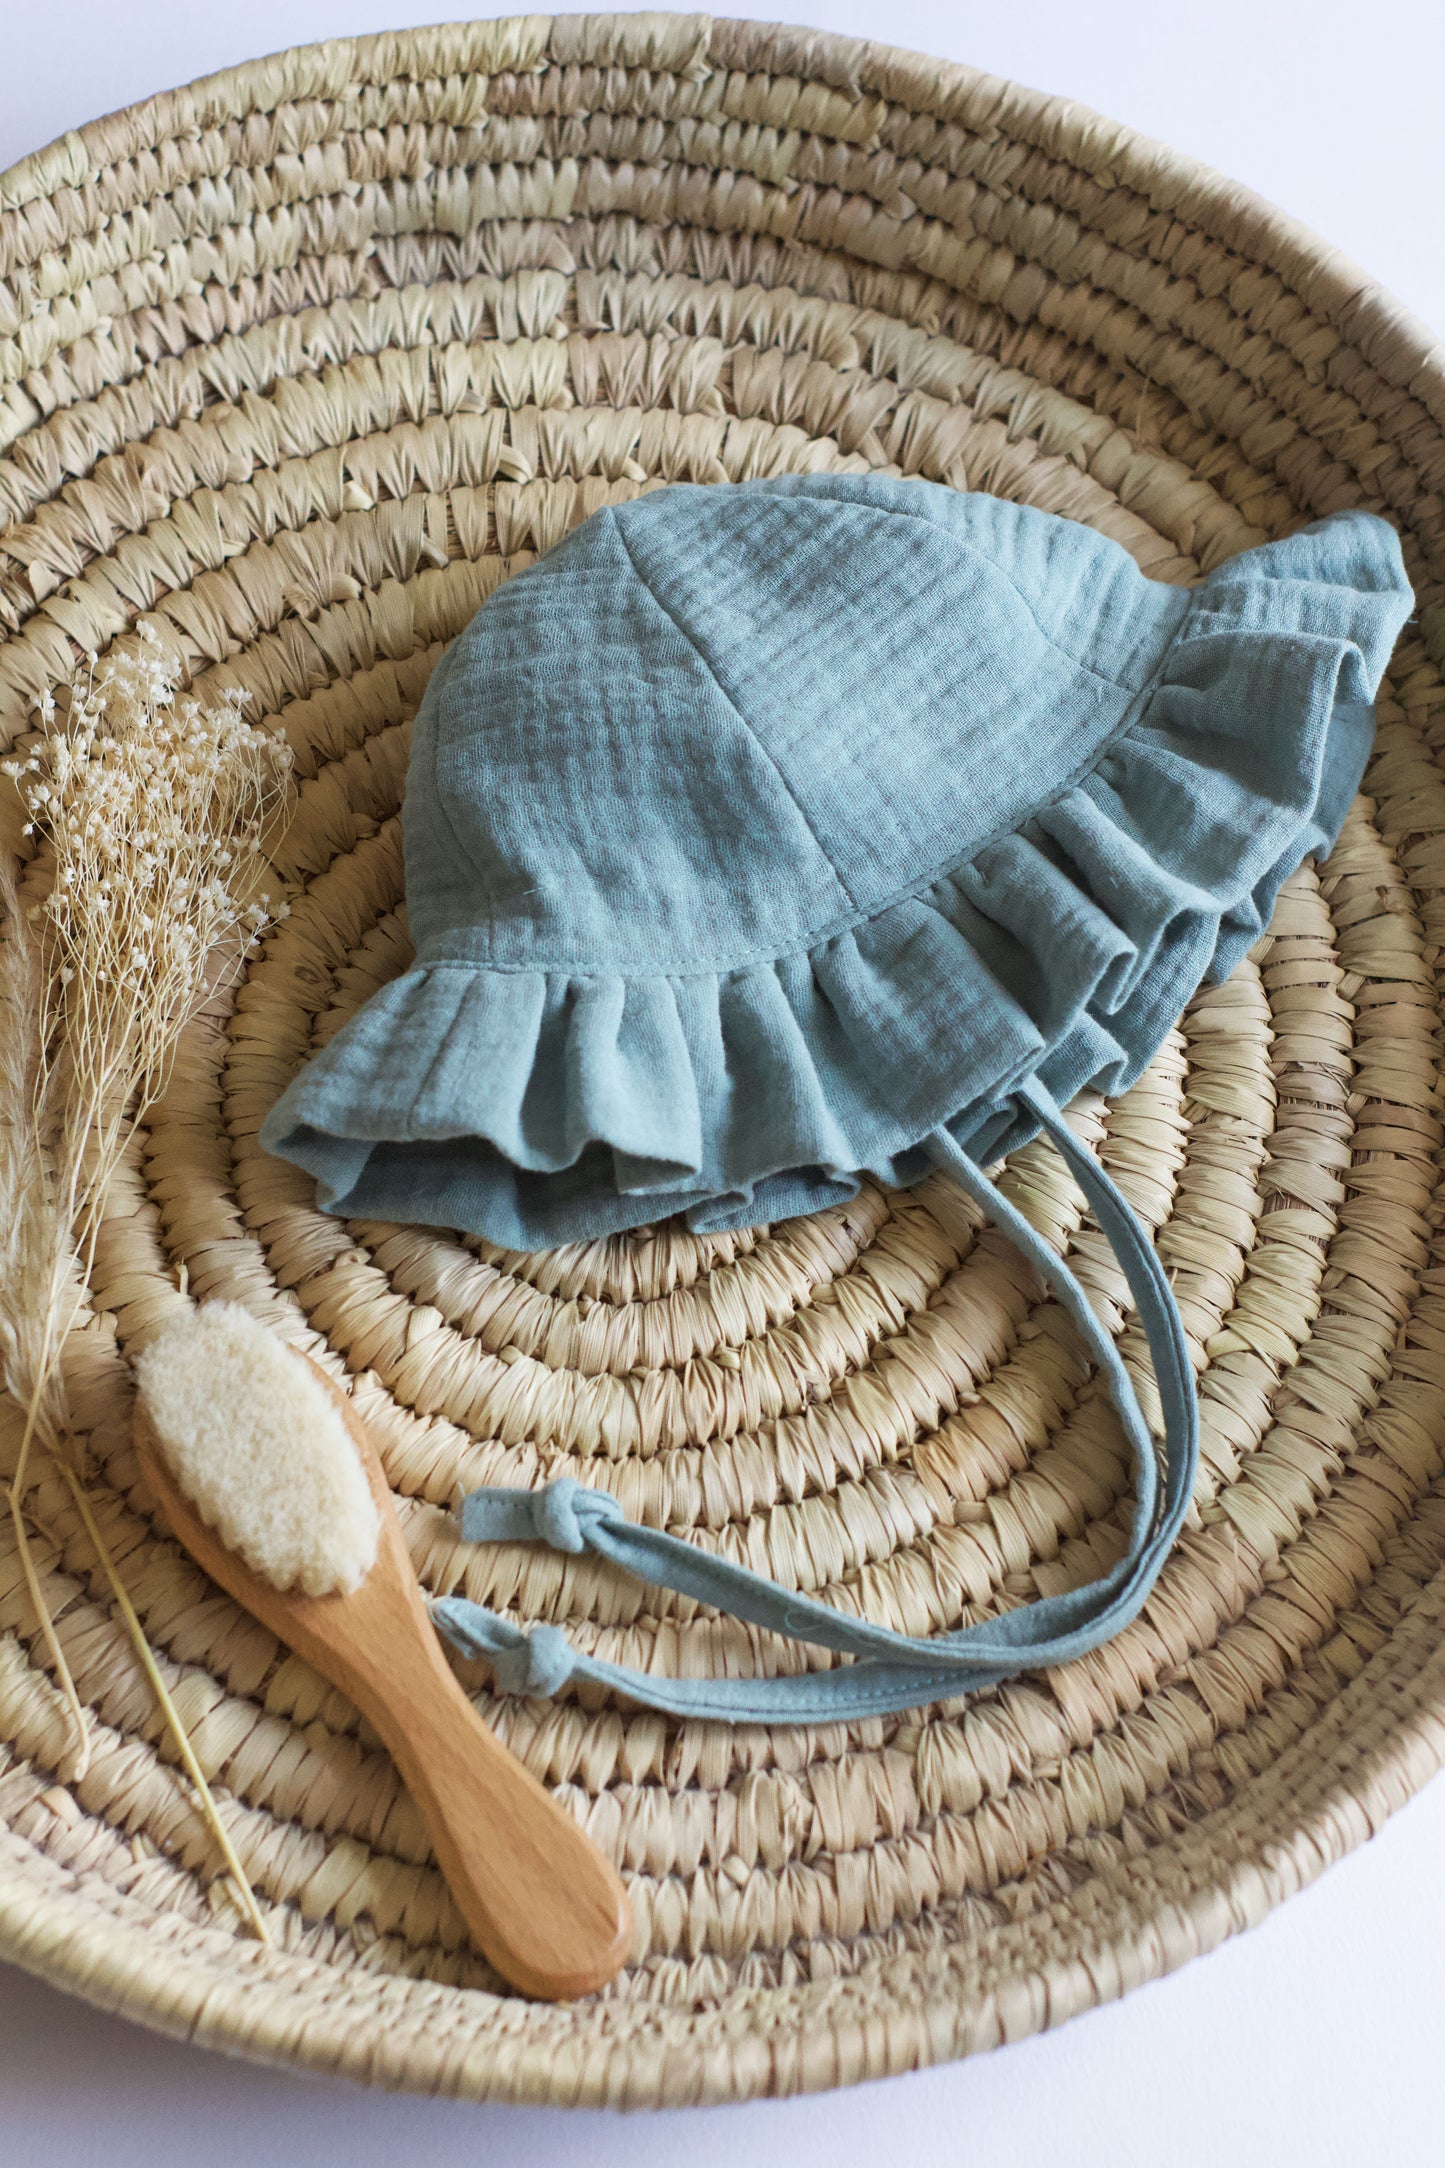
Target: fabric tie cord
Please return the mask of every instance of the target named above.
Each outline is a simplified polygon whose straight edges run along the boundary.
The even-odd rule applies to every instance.
[[[1365,771],[1380,679],[1413,600],[1395,532],[1372,514],[1345,510],[1213,567],[1190,588],[1151,580],[1111,538],[1035,508],[878,471],[665,486],[602,509],[499,587],[435,668],[413,725],[403,820],[411,960],[301,1066],[264,1118],[262,1145],[312,1173],[322,1207],[349,1216],[460,1228],[507,1251],[596,1242],[678,1216],[703,1238],[848,1203],[866,1180],[902,1188],[943,1167],[1058,1290],[1120,1415],[1136,1473],[1126,1555],[1093,1584],[921,1642],[853,1618],[625,1517],[605,1494],[571,1484],[473,1494],[462,1511],[467,1536],[591,1552],[633,1575],[850,1661],[771,1679],[670,1680],[598,1661],[561,1637],[450,1598],[435,1605],[438,1628],[528,1695],[587,1680],[677,1715],[798,1722],[916,1706],[1081,1655],[1138,1614],[1188,1510],[1198,1449],[1195,1388],[1181,1320],[1158,1259],[1124,1200],[1058,1113],[1083,1090],[1116,1096],[1135,1084],[1202,983],[1227,978],[1268,924],[1282,884],[1308,855],[1329,853]],[[981,1171],[1044,1131],[1064,1155],[1123,1269],[1148,1341],[1164,1418],[1162,1467],[1124,1365],[1071,1273]]]
[[[1060,1149],[1115,1251],[1144,1325],[1164,1415],[1162,1486],[1154,1446],[1126,1368],[1074,1275],[946,1131],[928,1140],[938,1160],[1055,1289],[1085,1340],[1123,1423],[1137,1475],[1128,1549],[1117,1565],[1097,1581],[956,1632],[919,1641],[848,1616],[690,1544],[630,1520],[613,1497],[564,1477],[535,1492],[493,1486],[467,1495],[458,1510],[462,1535],[470,1541],[540,1542],[567,1553],[592,1552],[624,1572],[780,1634],[855,1659],[844,1667],[760,1679],[660,1677],[585,1655],[554,1626],[524,1628],[462,1597],[440,1598],[431,1605],[435,1624],[460,1653],[488,1659],[503,1692],[547,1697],[572,1680],[605,1686],[670,1715],[738,1722],[826,1722],[896,1711],[986,1687],[1020,1671],[1064,1663],[1111,1638],[1140,1611],[1188,1511],[1198,1459],[1197,1400],[1182,1320],[1157,1255],[1112,1180],[1072,1134],[1047,1091],[1035,1082],[1022,1087],[1033,1116]]]

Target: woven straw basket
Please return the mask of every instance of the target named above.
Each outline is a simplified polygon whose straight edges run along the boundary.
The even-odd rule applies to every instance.
[[[65,1726],[12,1553],[0,1537],[0,1955],[143,2022],[242,2052],[420,2089],[548,2102],[693,2102],[853,2082],[1026,2035],[1169,1969],[1248,1924],[1377,1827],[1445,1758],[1445,1255],[1436,1198],[1445,869],[1442,366],[1417,325],[1309,236],[1226,183],[1090,114],[932,60],[816,34],[672,15],[510,20],[327,44],[237,69],[73,133],[0,179],[0,736],[12,737],[85,649],[124,649],[148,622],[201,687],[243,686],[297,750],[301,809],[278,857],[293,914],[197,1028],[113,1195],[70,1373],[101,1518],[269,1920],[271,1946],[249,1938],[66,1491],[35,1491],[36,1557],[96,1738],[88,1775],[63,1783]],[[763,1636],[548,1553],[458,1545],[446,1512],[457,1486],[576,1472],[640,1514],[917,1634],[1095,1575],[1118,1552],[1126,1471],[1118,1429],[1057,1306],[942,1178],[769,1230],[702,1240],[671,1226],[534,1258],[415,1228],[325,1218],[305,1177],[258,1152],[259,1119],[297,1063],[408,957],[397,822],[410,718],[441,649],[500,581],[596,507],[671,481],[875,466],[1002,493],[1094,524],[1176,582],[1327,509],[1364,503],[1397,523],[1422,606],[1396,657],[1367,788],[1331,861],[1291,880],[1271,933],[1227,985],[1201,994],[1136,1090],[1075,1115],[1156,1235],[1200,1363],[1205,1458],[1192,1524],[1139,1623],[1077,1666],[903,1718],[805,1732],[675,1724],[604,1700],[499,1701],[480,1665],[470,1680],[498,1731],[624,1868],[640,1929],[637,1962],[594,2001],[548,2008],[508,1995],[469,1946],[391,1767],[346,1704],[213,1589],[156,1527],[128,1445],[127,1355],[188,1288],[239,1300],[350,1381],[380,1441],[422,1574],[628,1662],[741,1671],[790,1660]],[[1010,1166],[1011,1193],[1071,1255],[1134,1360],[1141,1348],[1116,1269],[1051,1150],[1033,1145]]]

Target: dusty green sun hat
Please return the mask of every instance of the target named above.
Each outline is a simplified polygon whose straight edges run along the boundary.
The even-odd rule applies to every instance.
[[[1393,530],[1365,512],[1339,515],[1226,563],[1192,591],[1149,581],[1118,544],[1052,514],[915,480],[833,475],[661,490],[599,513],[493,596],[441,662],[417,718],[404,810],[408,912],[417,957],[301,1071],[267,1117],[262,1142],[313,1172],[330,1210],[462,1227],[511,1248],[540,1248],[682,1213],[701,1231],[790,1216],[852,1195],[863,1170],[896,1185],[926,1171],[922,1140],[941,1124],[974,1153],[996,1154],[1032,1128],[1010,1095],[1034,1075],[1058,1098],[1128,1087],[1206,974],[1224,975],[1263,927],[1280,883],[1307,853],[1328,849],[1359,780],[1372,732],[1371,700],[1411,600]]]
[[[465,1534],[597,1553],[627,1571],[854,1661],[763,1680],[668,1680],[582,1656],[555,1627],[525,1629],[459,1598],[437,1604],[436,1621],[464,1650],[489,1656],[505,1689],[542,1694],[581,1677],[680,1715],[800,1722],[911,1706],[1079,1656],[1136,1616],[1187,1513],[1198,1450],[1193,1374],[1176,1302],[1137,1220],[1059,1112],[1080,1089],[1127,1089],[1204,978],[1225,975],[1266,924],[1280,885],[1307,854],[1330,848],[1364,771],[1379,680],[1412,603],[1394,530],[1365,512],[1341,513],[1224,564],[1192,591],[1150,582],[1120,546],[1056,515],[912,480],[834,475],[662,490],[601,512],[492,598],[438,666],[416,721],[403,819],[414,967],[382,989],[292,1082],[265,1120],[262,1143],[315,1173],[321,1204],[338,1213],[458,1226],[515,1249],[590,1238],[678,1213],[703,1232],[789,1217],[854,1195],[863,1172],[902,1185],[943,1164],[1060,1291],[1117,1405],[1138,1471],[1127,1553],[1096,1581],[924,1643],[839,1613],[625,1517],[613,1498],[564,1480],[539,1492],[479,1491],[462,1508]],[[1042,1127],[1066,1156],[1122,1266],[1147,1333],[1163,1417],[1162,1464],[1119,1355],[1074,1278],[981,1169]]]

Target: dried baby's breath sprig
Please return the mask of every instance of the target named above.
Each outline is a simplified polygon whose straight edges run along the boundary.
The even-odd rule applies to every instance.
[[[87,1721],[34,1565],[26,1506],[38,1450],[56,1460],[78,1499],[79,1458],[66,1408],[62,1355],[83,1308],[107,1193],[134,1124],[165,1090],[184,1026],[284,909],[260,888],[269,845],[291,810],[290,748],[246,721],[239,691],[209,703],[181,696],[148,626],[140,650],[99,673],[94,655],[69,689],[63,722],[52,695],[41,704],[39,734],[21,756],[0,765],[19,787],[42,881],[41,899],[23,908],[13,873],[0,869],[0,1375],[25,1417],[7,1498],[27,1588],[76,1734],[71,1774],[82,1774],[88,1755]],[[185,1734],[177,1739],[232,1871],[240,1872]],[[150,1676],[160,1676],[138,1620],[102,1546],[101,1556]],[[241,1873],[243,1895],[258,1931],[261,1918]]]
[[[191,696],[180,700],[152,635],[143,655],[122,660],[98,679],[93,664],[73,689],[66,728],[57,730],[53,698],[42,705],[44,734],[27,757],[4,765],[22,789],[28,821],[53,860],[53,882],[39,912],[45,1047],[69,1071],[69,1092],[107,1132],[153,1103],[165,1088],[181,1030],[207,993],[223,944],[233,970],[273,917],[285,914],[257,889],[271,832],[289,800],[290,748],[244,720],[244,693],[231,689],[207,707]]]

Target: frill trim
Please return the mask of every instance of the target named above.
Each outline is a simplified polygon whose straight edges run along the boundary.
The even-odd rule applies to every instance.
[[[1352,512],[1230,561],[1198,587],[1147,703],[1089,776],[940,880],[808,950],[726,973],[679,977],[584,977],[424,959],[378,992],[291,1084],[265,1120],[262,1144],[316,1175],[320,1204],[337,1213],[464,1227],[508,1248],[534,1248],[594,1237],[682,1211],[700,1232],[786,1217],[855,1195],[861,1172],[904,1185],[925,1172],[921,1141],[941,1125],[975,1155],[991,1156],[1033,1133],[1009,1095],[1033,1074],[1062,1102],[1087,1086],[1119,1092],[1138,1076],[1202,980],[1225,975],[1268,922],[1280,885],[1305,856],[1331,848],[1366,765],[1378,682],[1413,601],[1392,529]]]

